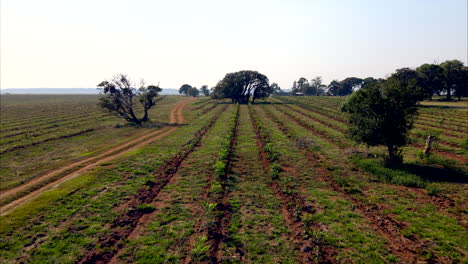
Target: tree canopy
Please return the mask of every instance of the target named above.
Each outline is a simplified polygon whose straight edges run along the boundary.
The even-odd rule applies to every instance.
[[[349,136],[358,143],[363,143],[370,146],[385,145],[388,150],[388,156],[386,160],[391,164],[398,163],[402,161],[399,148],[407,143],[408,131],[413,127],[413,120],[416,113],[415,105],[420,97],[421,89],[417,84],[417,78],[408,79],[406,82],[400,80],[397,74],[389,78],[384,82],[372,82],[365,87],[356,91],[350,96],[342,107],[342,111],[347,113],[350,124],[348,132]]]
[[[214,88],[212,95],[213,98],[230,98],[233,102],[242,103],[248,103],[248,102],[252,96],[252,103],[257,99],[269,96],[273,92],[269,85],[269,79],[264,75],[255,71],[245,70],[247,71],[240,71],[226,74],[226,76],[221,80],[218,83]]]
[[[97,85],[103,95],[100,99],[99,105],[111,113],[128,121],[139,125],[144,122],[149,121],[148,110],[156,104],[158,100],[157,96],[162,89],[159,86],[151,85],[146,86],[142,79],[139,89],[125,74],[118,74],[110,81],[104,81]],[[138,100],[143,107],[143,118],[138,118],[135,112],[135,105]]]
[[[444,89],[447,96],[447,100],[451,100],[452,92],[456,92],[455,93],[460,101],[460,98],[468,93],[467,88],[468,77],[467,70],[463,66],[463,62],[456,60],[449,60],[444,62],[440,65],[443,69],[444,83]]]
[[[202,92],[204,96],[209,96],[210,94],[210,92],[207,85],[203,85],[201,88],[201,92]]]

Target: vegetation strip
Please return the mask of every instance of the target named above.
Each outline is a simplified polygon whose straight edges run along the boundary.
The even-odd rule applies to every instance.
[[[391,217],[380,212],[380,208],[373,206],[367,205],[340,186],[334,181],[329,171],[320,166],[320,163],[326,162],[330,162],[327,158],[317,153],[312,153],[306,149],[306,152],[310,162],[318,165],[318,171],[325,181],[329,182],[335,191],[345,194],[348,199],[356,205],[359,213],[368,219],[373,228],[381,233],[387,239],[390,251],[397,256],[403,261],[408,262],[413,262],[417,260],[417,254],[429,250],[421,240],[415,236],[407,237],[403,236],[398,232],[405,226],[402,224],[395,220]],[[291,130],[284,125],[284,123],[274,116],[270,111],[265,109],[267,116],[278,125],[279,129],[287,136],[294,141],[298,139]],[[437,261],[441,263],[445,263],[445,261],[434,254],[430,254],[433,259],[430,261]]]
[[[211,192],[208,199],[213,202],[209,204],[210,222],[207,224],[208,228],[208,239],[207,243],[210,244],[210,259],[211,263],[219,263],[219,250],[221,242],[226,238],[226,229],[230,221],[230,204],[228,198],[228,175],[231,167],[233,151],[235,145],[235,141],[237,133],[237,129],[239,122],[239,104],[236,104],[231,117],[228,127],[229,127],[228,132],[224,138],[221,145],[217,160],[214,166],[214,180],[211,185],[213,190],[215,187],[215,191]],[[243,254],[240,248],[239,250],[241,255]]]
[[[284,188],[278,182],[280,172],[283,170],[281,165],[277,161],[279,153],[275,151],[276,147],[270,137],[270,132],[262,123],[256,114],[252,106],[249,105],[249,114],[252,121],[252,125],[255,131],[257,140],[257,145],[259,149],[259,154],[265,169],[269,173],[273,180],[270,186],[277,198],[281,201],[284,217],[290,233],[291,240],[294,241],[299,249],[299,255],[302,263],[309,263],[313,262],[326,263],[337,263],[334,258],[337,254],[337,250],[333,246],[321,244],[314,241],[310,238],[305,238],[305,223],[301,221],[304,213],[313,214],[316,210],[305,204],[305,198],[296,190],[291,190],[287,193],[283,192]],[[315,228],[323,231],[323,228],[317,223],[308,223]]]
[[[118,251],[121,241],[129,236],[131,232],[135,229],[140,219],[146,213],[142,210],[139,210],[139,207],[145,204],[151,203],[176,172],[182,162],[195,148],[202,138],[214,124],[225,108],[223,108],[202,128],[196,132],[193,138],[187,142],[182,150],[165,162],[158,170],[155,174],[154,181],[148,181],[145,187],[141,188],[134,197],[131,198],[127,204],[129,210],[121,215],[111,224],[110,229],[112,230],[110,234],[99,239],[97,247],[92,250],[87,252],[77,263],[105,263],[111,260]]]

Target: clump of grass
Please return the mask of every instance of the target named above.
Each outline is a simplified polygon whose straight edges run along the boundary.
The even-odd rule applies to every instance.
[[[146,204],[142,204],[138,206],[137,206],[136,210],[137,210],[143,213],[147,214],[152,212],[156,210],[156,207],[150,204],[148,204],[144,203]]]
[[[275,162],[271,164],[270,169],[270,174],[273,179],[278,179],[279,177],[279,173],[282,171],[281,166],[279,163]]]
[[[204,236],[197,237],[195,241],[194,246],[191,252],[191,256],[193,260],[200,261],[201,261],[207,258],[207,256],[206,252],[210,249],[210,245],[207,245],[206,243],[208,239],[206,235],[202,235]]]
[[[440,184],[436,183],[431,183],[426,186],[426,189],[429,195],[435,196],[443,192],[442,188],[441,188]]]

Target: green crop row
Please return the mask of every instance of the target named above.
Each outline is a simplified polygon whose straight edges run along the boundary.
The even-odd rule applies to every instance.
[[[234,136],[238,118],[239,112],[239,105],[236,105],[233,112],[230,120],[228,125],[229,129],[220,147],[220,152],[219,152],[217,161],[214,166],[214,172],[216,177],[220,180],[224,179],[226,176],[229,163],[230,156],[232,155],[232,148],[234,141]]]

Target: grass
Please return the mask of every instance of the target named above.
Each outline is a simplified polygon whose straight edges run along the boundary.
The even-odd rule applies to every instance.
[[[236,106],[204,98],[191,102],[184,111],[185,124],[166,137],[131,152],[59,185],[0,218],[0,263],[74,263],[88,250],[96,246],[98,239],[110,233],[109,225],[124,212],[135,210],[144,212],[146,221],[140,225],[136,236],[121,240],[118,259],[124,263],[210,263],[214,253],[223,263],[300,263],[302,252],[297,241],[313,241],[312,251],[318,263],[327,249],[334,249],[333,259],[338,263],[403,263],[405,257],[391,248],[389,239],[401,237],[410,240],[415,260],[423,262],[464,263],[468,261],[466,235],[466,170],[464,139],[466,128],[460,119],[468,110],[460,105],[420,106],[420,120],[412,136],[417,144],[431,130],[440,140],[430,158],[417,158],[418,147],[412,144],[404,149],[404,165],[387,169],[378,158],[385,150],[379,147],[367,148],[355,145],[343,135],[347,124],[338,110],[343,98],[328,97],[270,98],[261,104]],[[116,127],[117,121],[109,121],[109,125],[88,134],[44,143],[3,155],[1,159],[8,165],[0,168],[1,182],[12,186],[28,180],[48,169],[61,166],[72,161],[94,156],[125,139],[157,128]],[[91,97],[80,98],[80,103],[66,110],[67,97],[39,96],[10,98],[8,104],[2,106],[2,125],[0,138],[36,128],[40,131],[47,131],[47,122],[57,122],[66,129],[72,121],[58,121],[66,117],[84,121],[71,113],[90,104]],[[186,158],[170,181],[153,201],[146,201],[135,208],[129,208],[125,203],[145,185],[158,183],[153,174],[169,158],[188,146],[196,147]],[[169,111],[181,98],[167,97],[153,114],[166,123]],[[228,107],[198,144],[193,133],[207,124],[223,106]],[[52,113],[43,123],[44,114],[28,117],[29,103]],[[394,234],[379,230],[380,219],[391,219]],[[257,145],[257,135],[252,123],[255,119],[262,145]],[[212,227],[222,228],[218,241],[212,232],[220,232]],[[260,159],[261,152],[267,160],[267,170]],[[108,141],[100,137],[101,132],[109,133]],[[425,129],[428,124],[436,126]]]

